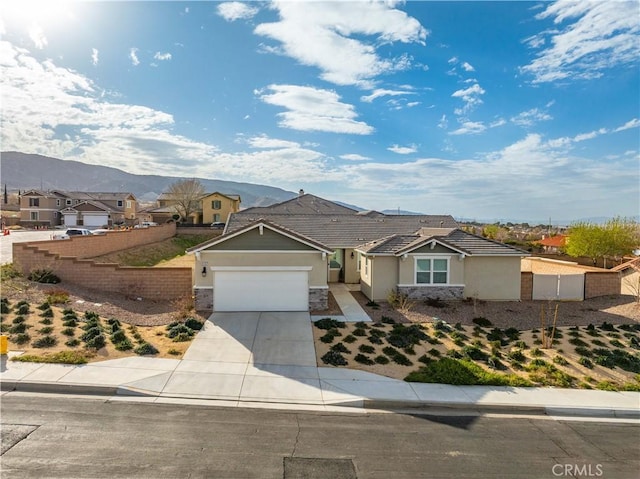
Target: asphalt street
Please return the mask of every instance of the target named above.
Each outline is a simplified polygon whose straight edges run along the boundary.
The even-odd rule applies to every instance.
[[[296,478],[366,479],[371,478],[539,478],[572,477],[637,478],[640,470],[640,425],[627,423],[563,421],[547,418],[456,416],[409,414],[300,412],[259,409],[234,409],[174,404],[149,404],[110,399],[9,393],[2,396],[2,477],[19,478]]]
[[[5,236],[0,231],[0,258],[0,264],[11,263],[13,258],[12,245],[17,242],[38,241],[50,240],[52,235],[57,231],[51,230],[34,231],[24,230],[12,230],[9,235]]]

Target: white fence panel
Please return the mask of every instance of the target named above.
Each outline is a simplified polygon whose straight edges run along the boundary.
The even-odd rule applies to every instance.
[[[584,274],[533,274],[533,286],[532,299],[537,300],[584,300]]]

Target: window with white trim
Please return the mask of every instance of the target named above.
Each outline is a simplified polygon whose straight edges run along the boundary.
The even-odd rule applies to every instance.
[[[39,221],[39,212],[37,211],[31,211],[30,214],[30,220],[33,221]]]
[[[448,284],[449,268],[449,258],[433,258],[422,258],[416,259],[415,278],[416,284]]]
[[[364,260],[365,266],[365,277],[369,278],[369,258],[367,257],[366,256]]]
[[[211,205],[212,203],[212,209],[217,210],[221,209],[222,204],[220,200],[212,200]]]

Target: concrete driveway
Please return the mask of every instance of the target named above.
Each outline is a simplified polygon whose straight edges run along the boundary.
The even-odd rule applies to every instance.
[[[316,358],[309,312],[251,312],[237,313],[214,313],[206,322],[183,357],[184,360],[205,361],[218,361],[258,365],[316,366]]]

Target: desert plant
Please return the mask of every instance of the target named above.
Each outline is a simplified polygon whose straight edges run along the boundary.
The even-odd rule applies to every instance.
[[[587,368],[591,369],[593,368],[593,364],[591,360],[589,358],[582,356],[581,356],[578,361],[579,364]]]
[[[26,330],[28,326],[26,323],[22,322],[22,323],[15,324],[8,329],[9,334],[17,334],[24,333]]]
[[[562,366],[566,366],[569,364],[567,360],[563,357],[559,355],[557,355],[553,358],[553,362],[557,364]]]
[[[185,332],[181,332],[172,338],[173,343],[174,342],[184,342],[191,341],[192,337],[194,336],[190,334]]]
[[[75,339],[71,339],[66,342],[65,343],[66,346],[71,347],[75,347],[81,344],[80,340],[73,338]]]
[[[20,333],[10,337],[10,340],[14,343],[18,345],[21,345],[26,343],[30,341],[31,339],[30,335],[27,333]]]
[[[70,319],[63,321],[62,325],[66,327],[76,327],[78,323],[77,322],[75,319]]]
[[[339,342],[335,344],[330,348],[331,351],[335,351],[341,353],[350,354],[351,352],[343,343]]]
[[[404,354],[392,347],[386,347],[383,349],[383,353],[396,363],[405,366],[409,366],[413,364]]]
[[[183,324],[179,324],[177,325],[172,328],[167,332],[167,336],[170,338],[174,338],[178,335],[181,334],[186,335],[190,338],[191,337],[195,334],[193,330]]]
[[[123,330],[119,329],[121,330],[117,330],[110,335],[110,339],[113,344],[116,344],[121,342],[127,339],[126,334]]]
[[[332,351],[330,350],[320,358],[323,362],[323,363],[335,366],[344,366],[348,364],[347,360],[346,360],[342,354],[336,351]]]
[[[69,302],[70,295],[66,290],[62,289],[52,289],[46,292],[47,303],[51,304],[65,304]]]
[[[34,269],[28,274],[27,279],[34,282],[49,284],[56,284],[61,282],[60,278],[54,274],[52,270],[48,269]]]
[[[106,341],[104,335],[100,334],[98,335],[93,337],[85,342],[87,348],[92,348],[97,350],[102,348],[106,345]]]
[[[511,360],[517,362],[524,362],[526,359],[525,355],[523,354],[522,350],[518,349],[514,349],[507,353],[507,357]]]
[[[39,322],[44,325],[51,325],[53,322],[51,318],[47,317],[46,317],[40,321]]]
[[[367,338],[371,344],[376,344],[378,345],[383,344],[383,341],[381,337],[371,335]]]
[[[323,318],[313,323],[315,327],[325,330],[329,330],[339,328],[341,329],[346,327],[345,322],[340,321],[326,317],[328,318]]]
[[[53,330],[54,328],[50,326],[46,326],[42,328],[38,331],[38,332],[44,335],[48,335],[49,334],[54,331]]]
[[[367,334],[366,330],[363,328],[355,328],[352,332],[353,335],[363,337],[361,336],[366,336]]]
[[[56,345],[57,343],[57,339],[52,336],[48,335],[40,338],[39,338],[32,343],[32,347],[37,348],[43,348],[52,347]]]
[[[61,334],[71,337],[75,335],[75,328],[71,328],[69,327],[61,330]]]
[[[46,301],[36,307],[38,309],[41,311],[47,310],[50,309],[50,304]]]
[[[144,342],[134,349],[134,352],[139,355],[153,355],[158,353],[159,351],[152,345],[150,343]]]
[[[383,365],[387,364],[390,362],[388,358],[387,357],[383,355],[379,355],[374,358],[375,363]]]
[[[30,314],[29,304],[26,304],[22,303],[24,304],[19,304],[16,311],[16,314],[21,315],[25,315]]]
[[[24,323],[26,320],[27,319],[23,316],[17,316],[12,320],[12,324],[17,324]]]
[[[331,343],[337,337],[342,336],[342,334],[337,328],[333,328],[328,330],[327,330],[326,334],[321,337],[320,340],[325,343]]]
[[[371,346],[363,344],[358,348],[360,352],[367,354],[370,354],[374,352],[375,350],[375,348]]]
[[[479,348],[475,346],[466,346],[462,348],[461,353],[465,356],[473,360],[485,361],[488,359],[488,355],[483,351]]]
[[[357,354],[354,358],[355,361],[362,364],[369,365],[370,365],[374,364],[374,361],[368,357],[362,354]]]
[[[343,338],[343,342],[347,343],[349,344],[354,342],[358,339],[354,336],[350,334]]]
[[[611,345],[617,348],[623,348],[625,347],[623,343],[622,343],[617,339],[613,339],[609,341]]]
[[[194,331],[198,331],[201,330],[204,324],[202,321],[200,321],[193,317],[187,317],[184,324],[189,328]]]
[[[492,326],[492,322],[486,318],[482,317],[476,317],[472,319],[472,322],[478,326],[483,328]]]

